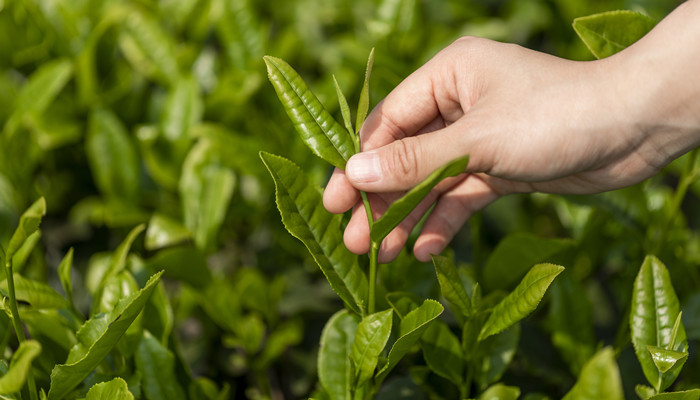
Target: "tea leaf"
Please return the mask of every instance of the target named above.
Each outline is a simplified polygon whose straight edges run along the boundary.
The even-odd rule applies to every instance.
[[[86,141],[86,151],[90,165],[90,170],[97,185],[103,195],[114,198],[123,199],[131,202],[135,200],[139,191],[139,161],[137,153],[129,134],[121,121],[112,111],[103,109],[93,111],[90,115],[89,126]]]
[[[648,16],[636,12],[626,11],[612,11],[576,18],[573,23],[573,28],[594,56],[599,59],[607,57],[620,51],[634,43],[646,34],[655,26],[656,22]]]
[[[369,83],[370,79],[371,71],[373,67],[374,59],[374,47],[370,52],[367,63],[365,74],[364,81],[361,91],[357,110],[356,131],[358,135],[368,113],[369,109]]]
[[[354,366],[355,372],[355,387],[360,387],[372,377],[380,356],[389,338],[391,332],[393,311],[390,309],[384,311],[378,312],[364,317],[358,326],[353,343],[350,358]]]
[[[551,264],[538,264],[531,269],[516,288],[498,304],[494,308],[491,314],[481,330],[478,340],[483,340],[489,336],[498,333],[522,319],[535,310],[549,286],[559,273],[563,271],[564,267]]]
[[[179,191],[182,201],[185,225],[194,235],[195,244],[202,250],[209,251],[214,248],[219,230],[222,225],[232,197],[236,182],[236,176],[232,170],[222,165],[217,156],[212,143],[206,140],[200,140],[190,151],[182,167],[182,173],[179,184]]]
[[[420,202],[428,195],[432,188],[445,178],[454,176],[464,173],[470,156],[464,156],[448,163],[437,169],[426,178],[407,193],[392,204],[381,217],[374,222],[370,235],[372,242],[379,243],[397,226],[401,223]]]
[[[568,273],[563,273],[551,287],[551,304],[549,315],[549,319],[552,325],[552,342],[556,346],[576,377],[585,363],[595,352],[596,342],[593,330],[592,308],[584,290]]]
[[[367,297],[367,277],[358,264],[358,257],[347,250],[344,245],[341,230],[342,216],[332,214],[326,211],[322,203],[322,195],[320,189],[310,183],[300,168],[289,160],[262,151],[260,155],[275,182],[277,205],[286,229],[294,236],[303,242],[323,272],[333,289],[352,311],[361,314],[364,307],[364,302]]]
[[[520,389],[516,387],[508,386],[501,384],[496,384],[483,392],[479,398],[479,400],[517,400],[520,395]]]
[[[192,238],[191,232],[178,221],[175,220],[159,213],[154,213],[150,220],[146,231],[145,246],[146,250],[153,250],[181,243]]]
[[[122,400],[134,400],[134,396],[128,389],[127,383],[121,378],[117,377],[110,381],[97,384],[91,387],[86,396],[86,400],[99,400],[103,399]]]
[[[14,232],[9,242],[5,256],[5,260],[11,259],[22,246],[29,237],[31,235],[38,230],[43,216],[46,214],[46,200],[42,197],[37,200],[21,215],[18,226]]]
[[[177,80],[167,96],[160,119],[160,128],[165,139],[176,145],[176,151],[178,146],[182,146],[187,147],[190,138],[189,134],[191,129],[201,121],[203,110],[203,101],[200,96],[200,89],[196,80],[191,76],[185,76]]]
[[[62,399],[74,388],[87,377],[110,352],[144,307],[154,288],[160,280],[162,271],[151,277],[143,289],[128,298],[122,299],[110,313],[95,316],[88,320],[78,332],[79,343],[72,349],[65,364],[56,365],[51,372],[51,384],[47,399]]]
[[[73,262],[73,247],[71,247],[66,254],[59,265],[58,270],[59,277],[62,286],[66,294],[69,303],[73,303],[71,270]]]
[[[147,261],[148,267],[152,270],[157,270],[164,269],[166,275],[170,277],[178,280],[198,290],[202,290],[208,286],[212,280],[212,276],[211,272],[207,266],[207,261],[204,253],[193,247],[180,246],[161,250],[153,257]]]
[[[529,233],[517,233],[506,236],[498,244],[488,259],[484,268],[483,287],[489,290],[501,289],[510,291],[534,264],[558,261],[553,259],[557,255],[562,253],[572,248],[573,241],[565,239],[553,239],[541,238]]]
[[[346,310],[341,310],[332,316],[328,321],[322,332],[318,357],[318,371],[320,383],[328,393],[331,400],[346,400],[351,392],[352,386],[351,375],[352,368],[350,357],[353,342],[358,324],[357,317],[351,314]]]
[[[688,356],[688,352],[681,352],[670,350],[668,350],[654,346],[648,345],[647,348],[652,357],[652,359],[657,368],[660,373],[666,373],[673,369],[678,369],[677,373],[679,373]]]
[[[576,384],[565,396],[562,400],[586,400],[590,399],[609,400],[620,400],[624,399],[619,369],[615,360],[614,351],[609,347],[600,351],[585,364]]]
[[[649,400],[696,400],[700,399],[700,389],[694,389],[685,391],[677,392],[670,392],[657,394],[649,398]]]
[[[267,56],[263,58],[267,66],[268,76],[285,110],[305,144],[318,156],[338,168],[344,169],[346,162],[355,152],[354,142],[349,132],[340,125],[323,106],[292,67],[282,60],[274,57]]]
[[[470,299],[460,277],[454,262],[448,257],[433,255],[432,260],[436,271],[442,294],[448,301],[453,308],[455,314],[460,313],[462,317],[468,317],[472,312],[472,307]]]
[[[518,323],[497,334],[489,337],[479,344],[478,349],[478,355],[481,368],[477,368],[477,381],[481,387],[485,387],[499,380],[505,372],[509,365],[515,355],[519,342],[521,329]]]
[[[8,370],[0,379],[0,395],[8,395],[20,391],[24,385],[31,366],[32,361],[41,353],[42,347],[40,343],[34,340],[24,340],[19,346],[12,356]]]
[[[399,336],[389,352],[387,364],[377,373],[376,378],[377,382],[382,382],[404,355],[408,353],[411,349],[419,340],[425,331],[445,309],[436,301],[428,299],[424,301],[422,305],[407,314],[402,318],[399,331]]]
[[[69,305],[68,301],[59,294],[52,288],[48,284],[28,279],[18,274],[13,274],[17,300],[29,303],[33,308],[40,309],[54,309],[67,308]],[[8,297],[8,287],[7,280],[3,280],[0,284],[0,291],[4,296]]]
[[[641,365],[648,382],[659,392],[663,391],[673,383],[678,375],[680,369],[671,369],[665,373],[659,371],[647,346],[653,346],[674,351],[683,352],[687,351],[687,341],[684,327],[681,322],[678,328],[674,348],[669,348],[675,323],[678,317],[680,310],[679,302],[672,285],[668,271],[661,261],[653,256],[647,256],[644,261],[635,280],[631,306],[630,323],[631,337],[637,357]]]
[[[333,80],[335,87],[341,112],[345,126],[348,132],[354,135],[354,131],[352,126],[350,110],[348,105],[347,100],[342,91],[339,85],[335,76],[333,76]],[[356,151],[360,149],[355,148]]]
[[[185,394],[175,375],[175,362],[174,355],[155,338],[148,331],[144,331],[134,358],[138,370],[142,374],[143,380],[143,390],[147,398],[151,400],[172,400],[185,399]]]

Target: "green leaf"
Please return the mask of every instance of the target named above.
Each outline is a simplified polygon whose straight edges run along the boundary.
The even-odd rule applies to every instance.
[[[261,370],[268,369],[272,363],[278,360],[287,349],[298,344],[303,339],[303,325],[300,319],[293,319],[279,324],[274,331],[269,334],[262,352],[255,361],[254,366]]]
[[[700,389],[693,389],[685,391],[677,392],[670,392],[657,394],[649,398],[649,400],[700,400]]]
[[[71,271],[73,263],[73,253],[74,255],[73,247],[71,247],[59,265],[58,270],[59,277],[62,286],[66,294],[68,300],[71,304],[73,302],[72,285]]]
[[[108,382],[103,382],[92,386],[88,392],[85,400],[100,400],[104,399],[119,400],[134,400],[134,397],[128,389],[127,383],[121,378],[118,377]]]
[[[46,214],[46,200],[42,197],[36,201],[21,215],[18,226],[12,236],[9,242],[5,256],[6,260],[12,258],[22,246],[29,236],[38,230],[43,216]]]
[[[164,269],[166,276],[176,279],[187,285],[197,289],[203,289],[208,286],[212,279],[212,275],[207,265],[207,261],[205,255],[199,250],[193,247],[175,247],[161,250],[153,257],[148,260],[147,265],[152,270],[159,270]]]
[[[112,111],[104,109],[97,109],[90,114],[88,131],[86,139],[86,152],[93,177],[101,193],[108,197],[134,202],[139,192],[139,178],[140,168],[138,156],[132,139],[121,121]]]
[[[40,343],[34,340],[27,340],[20,344],[18,348],[13,354],[10,362],[9,369],[0,379],[0,395],[6,395],[19,392],[24,385],[31,367],[32,360],[36,358],[41,352],[42,347]]]
[[[607,57],[620,51],[634,43],[649,32],[655,26],[656,22],[648,16],[636,12],[624,10],[625,11],[612,11],[576,18],[573,22],[573,28],[594,56],[599,59]]]
[[[108,314],[99,314],[88,320],[78,332],[79,343],[72,349],[66,363],[57,365],[53,369],[51,375],[51,384],[48,396],[49,400],[63,398],[92,372],[104,359],[108,355],[131,324],[141,312],[160,279],[162,272],[151,277],[143,289],[128,298],[122,299],[116,307]]]
[[[373,67],[374,59],[374,47],[370,52],[367,63],[363,85],[362,87],[358,104],[356,126],[356,133],[359,135],[360,130],[364,122],[369,110],[369,86],[371,71]]]
[[[316,155],[338,168],[344,169],[346,161],[355,153],[354,143],[350,133],[339,124],[323,106],[292,67],[279,58],[265,56],[264,59],[267,66],[268,76],[284,108],[304,142]]]
[[[154,213],[150,220],[146,231],[145,246],[146,250],[154,250],[178,244],[191,239],[192,235],[190,231],[178,221],[158,213]]]
[[[624,399],[620,374],[615,358],[614,352],[612,348],[608,347],[600,351],[585,364],[576,384],[565,396],[562,400],[620,400]]]
[[[549,286],[559,273],[563,271],[564,267],[551,264],[537,264],[527,274],[513,292],[496,305],[480,332],[478,340],[483,340],[491,335],[498,333],[519,321],[535,310]]]
[[[138,346],[138,350],[135,354],[135,360],[137,369],[141,372],[143,381],[143,390],[146,396],[150,400],[172,400],[185,399],[185,393],[179,384],[175,372],[175,359],[173,354],[161,344],[159,340],[152,336],[148,331],[145,331]]]
[[[40,309],[54,309],[67,308],[69,305],[68,301],[47,284],[40,282],[27,279],[18,274],[13,274],[16,294],[16,300],[29,303],[33,308]],[[0,284],[0,293],[7,297],[9,296],[7,280],[3,280]]]
[[[477,369],[476,379],[481,387],[485,387],[499,380],[505,372],[513,358],[517,350],[521,331],[519,324],[515,324],[498,334],[489,337],[479,344],[477,348],[479,360],[481,367]]]
[[[358,318],[346,310],[341,310],[333,315],[328,321],[322,332],[318,357],[318,369],[319,381],[328,394],[331,400],[344,400],[349,397],[352,387],[352,367],[350,359],[354,337],[358,324]]]
[[[342,91],[339,85],[335,76],[333,76],[333,80],[335,87],[338,100],[346,130],[350,133],[355,134],[352,126],[350,110],[348,105],[347,100]],[[355,148],[356,152],[359,149]]]
[[[592,308],[584,290],[571,276],[571,274],[564,272],[551,287],[551,306],[549,312],[549,320],[551,324],[552,336],[552,342],[557,348],[576,377],[585,363],[595,353],[596,341],[593,326]]]
[[[468,294],[462,283],[459,273],[452,259],[443,256],[433,255],[432,259],[436,272],[442,295],[447,299],[455,312],[455,314],[459,313],[463,317],[461,321],[472,314],[472,305]]]
[[[374,222],[370,235],[372,242],[379,243],[400,223],[404,220],[417,205],[426,197],[433,187],[445,178],[455,176],[465,172],[469,160],[469,156],[465,156],[454,160],[444,165],[436,170],[402,197],[394,202],[379,219]]]
[[[680,370],[688,357],[688,352],[681,352],[670,350],[668,350],[654,346],[648,345],[647,347],[653,361],[656,366],[658,371],[663,374],[675,369]]]
[[[520,390],[518,387],[506,386],[502,384],[497,384],[490,387],[481,394],[478,400],[516,400],[520,395]]]
[[[321,189],[310,183],[300,168],[289,160],[262,151],[260,155],[275,182],[277,205],[286,229],[295,237],[303,242],[323,272],[333,289],[351,310],[359,314],[364,310],[364,303],[368,292],[366,275],[358,263],[358,257],[346,249],[343,243],[341,227],[342,215],[334,215],[326,211],[322,202]]]
[[[204,107],[203,102],[200,96],[200,89],[196,80],[191,76],[179,77],[175,82],[166,99],[160,119],[160,128],[165,139],[169,142],[175,144],[176,150],[182,151],[176,146],[181,146],[188,147],[190,140],[190,130],[201,121]]]
[[[175,44],[171,36],[163,30],[157,19],[143,11],[139,7],[120,5],[128,15],[121,23],[122,30],[119,39],[119,45],[125,56],[135,69],[150,78],[169,84],[175,83],[180,74],[175,51]]]
[[[232,170],[222,165],[212,147],[212,143],[201,139],[191,150],[186,159],[182,168],[182,174],[179,184],[179,190],[183,205],[185,226],[194,234],[195,243],[201,250],[210,251],[215,248],[217,236],[226,215],[232,197],[236,182],[236,176]]]
[[[648,386],[639,384],[641,385],[635,385],[635,392],[640,399],[643,400],[647,400],[656,394],[655,390]]]
[[[57,309],[43,309],[39,310],[30,308],[21,310],[21,318],[23,323],[26,324],[32,337],[44,337],[48,339],[59,346],[67,352],[78,342],[75,333],[84,321],[79,319],[71,313],[66,313],[65,310]]]
[[[678,318],[680,310],[679,302],[672,285],[668,271],[661,261],[653,256],[647,256],[644,261],[635,280],[631,306],[630,321],[631,338],[638,359],[649,383],[659,392],[663,391],[673,383],[678,375],[680,369],[671,369],[665,373],[659,371],[647,346],[653,346],[664,349],[680,352],[687,352],[687,343],[685,331],[682,323],[678,326],[674,347],[670,348],[675,323]]]
[[[529,233],[515,233],[507,236],[500,241],[486,262],[482,283],[487,292],[498,289],[505,290],[512,290],[532,266],[539,263],[550,262],[556,263],[555,256],[572,248],[573,241],[565,239],[553,239],[541,238]]]
[[[8,121],[6,123],[3,130],[8,136],[12,136],[19,127],[28,119],[36,121],[37,118],[42,115],[71,78],[73,69],[71,60],[60,58],[42,64],[31,76],[16,98],[14,110]]]
[[[384,310],[364,317],[358,326],[353,343],[350,358],[353,364],[355,372],[355,387],[360,387],[374,375],[374,371],[378,363],[379,357],[388,341],[391,332],[393,309]]]
[[[422,305],[404,316],[401,321],[399,332],[399,337],[393,345],[389,353],[387,364],[377,373],[376,378],[377,382],[382,382],[391,370],[396,366],[403,356],[409,352],[414,345],[416,345],[423,334],[440,314],[445,310],[437,301],[426,299]]]

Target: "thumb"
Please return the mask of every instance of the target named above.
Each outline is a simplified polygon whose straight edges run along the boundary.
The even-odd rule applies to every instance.
[[[441,130],[401,139],[372,150],[356,154],[347,161],[346,168],[346,176],[349,182],[358,190],[377,193],[386,192],[404,191],[413,187],[442,165],[467,153],[463,141],[455,128],[456,123]]]

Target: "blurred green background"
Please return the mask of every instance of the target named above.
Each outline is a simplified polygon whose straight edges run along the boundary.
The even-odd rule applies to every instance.
[[[99,276],[100,254],[115,248],[135,224],[149,223],[146,239],[135,244],[140,256],[131,256],[132,268],[166,269],[168,295],[174,312],[173,345],[187,376],[206,376],[219,386],[230,383],[234,398],[266,396],[292,398],[307,396],[315,389],[315,354],[322,324],[340,305],[303,246],[284,231],[273,200],[274,186],[258,157],[260,149],[286,156],[300,165],[322,186],[331,171],[300,142],[267,80],[262,55],[282,57],[298,71],[327,107],[338,115],[332,73],[352,103],[358,98],[368,52],[377,48],[370,95],[374,105],[412,71],[461,35],[475,35],[513,43],[571,59],[593,59],[570,26],[573,18],[614,9],[633,9],[661,20],[679,1],[531,0],[295,0],[291,1],[213,0],[0,0],[0,242],[7,243],[21,212],[39,196],[46,197],[49,209],[38,244],[26,254],[22,274],[58,285],[56,267],[70,246],[75,248],[75,279],[87,288],[75,294],[85,307],[89,307],[91,283]],[[610,344],[621,342],[623,379],[629,394],[642,373],[617,327],[631,296],[631,283],[664,218],[683,162],[679,160],[667,173],[641,185],[608,195],[568,198],[541,195],[505,197],[473,220],[453,242],[453,251],[464,264],[481,268],[487,255],[507,234],[526,234],[543,241],[569,237],[576,244],[562,259],[574,278],[585,286],[598,341]],[[575,381],[549,341],[550,323],[542,312],[524,327],[522,345],[507,381],[558,397]],[[680,300],[700,317],[699,280],[700,241],[692,227],[698,222],[692,201],[685,200],[685,216],[675,220],[659,253],[671,270]],[[409,290],[426,297],[437,294],[433,268],[404,257],[381,272],[386,290]],[[700,370],[694,346],[684,379]],[[685,322],[690,338],[700,336],[698,322]],[[694,200],[699,189],[694,185],[689,194]],[[489,275],[507,274],[507,268]]]

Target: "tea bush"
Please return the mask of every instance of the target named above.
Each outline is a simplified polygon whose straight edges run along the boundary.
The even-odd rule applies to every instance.
[[[346,251],[340,239],[346,217],[325,215],[318,191],[330,172],[328,163],[313,156],[290,122],[271,85],[267,84],[266,69],[292,71],[318,100],[314,107],[336,123],[335,133],[346,137],[349,155],[359,150],[353,135],[367,109],[438,50],[461,35],[472,34],[520,44],[576,60],[607,55],[605,43],[596,42],[597,22],[621,14],[576,18],[614,9],[645,11],[652,19],[635,19],[644,31],[669,11],[676,2],[552,0],[427,1],[313,0],[258,2],[239,0],[22,0],[0,1],[0,237],[2,265],[0,396],[7,398],[225,399],[342,398],[518,398],[700,398],[700,363],[696,354],[700,332],[700,238],[696,231],[699,162],[694,152],[674,162],[660,175],[630,188],[594,196],[517,195],[501,199],[474,218],[433,265],[419,263],[406,251],[388,266]],[[424,190],[466,161],[446,166],[407,195],[393,216],[377,220],[372,239],[378,243]],[[348,157],[314,150],[335,165]],[[367,53],[375,47],[374,67],[366,68]],[[371,85],[362,74],[371,69]],[[315,209],[312,223],[304,214]],[[322,129],[311,135],[327,137]]]

